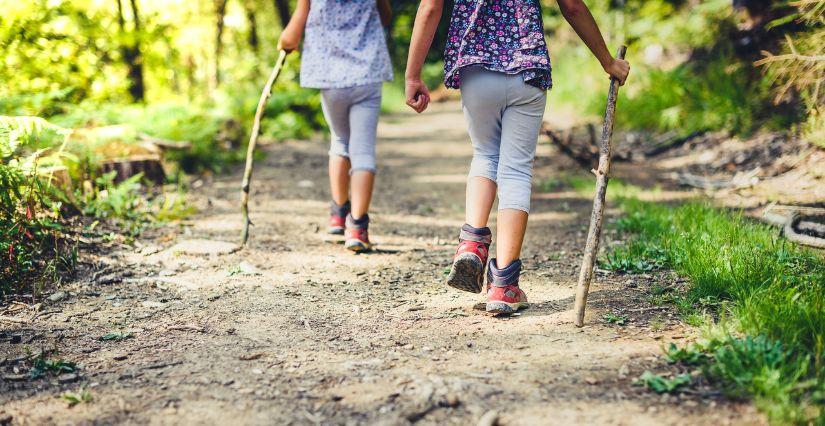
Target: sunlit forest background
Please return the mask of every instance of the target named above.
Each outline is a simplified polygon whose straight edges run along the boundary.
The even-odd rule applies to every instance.
[[[0,195],[0,251],[5,252],[0,291],[11,291],[23,278],[46,282],[60,278],[60,270],[71,269],[72,257],[55,233],[68,222],[107,218],[119,223],[135,236],[146,222],[174,218],[188,211],[180,196],[188,187],[189,177],[223,171],[241,158],[261,86],[277,54],[275,44],[293,6],[286,0],[149,1],[145,0],[2,0],[0,23],[0,156],[0,182],[5,190]],[[786,2],[733,0],[688,1],[684,0],[613,1],[599,0],[589,2],[611,48],[627,43],[634,72],[622,96],[617,123],[620,128],[683,134],[719,128],[744,137],[762,129],[784,129],[814,144],[825,145],[823,126],[823,59],[825,2],[817,0]],[[571,121],[596,117],[602,112],[605,78],[599,66],[560,15],[555,3],[543,2],[545,27],[553,60],[555,88],[551,92],[548,115],[571,117]],[[318,92],[298,87],[298,55],[292,55],[268,105],[263,122],[263,138],[272,141],[309,137],[324,129]],[[385,88],[384,110],[403,109],[402,77],[416,1],[394,1],[394,19],[387,33],[397,78]],[[443,19],[424,74],[431,86],[438,86],[442,75],[441,49],[448,21]],[[137,177],[106,160],[158,155],[157,146],[163,147],[164,169],[136,165],[141,172]],[[152,197],[135,196],[148,180],[167,185],[149,188]],[[45,251],[54,255],[46,268],[32,254]]]
[[[0,296],[38,294],[72,275],[82,247],[94,238],[127,243],[147,229],[184,218],[194,212],[184,196],[209,178],[242,161],[260,91],[278,54],[274,47],[295,3],[288,0],[0,0]],[[616,128],[654,137],[663,133],[676,137],[712,131],[748,140],[761,132],[781,132],[782,140],[802,141],[811,151],[825,149],[825,0],[593,0],[588,2],[612,50],[626,43],[632,73],[620,96]],[[667,255],[678,271],[706,278],[713,299],[745,300],[737,315],[751,318],[748,340],[723,338],[745,346],[722,346],[728,362],[714,365],[732,369],[717,372],[737,393],[762,397],[761,408],[782,422],[810,422],[825,401],[823,292],[805,286],[825,275],[820,257],[774,245],[772,235],[764,230],[749,236],[759,248],[728,252],[748,260],[748,253],[769,253],[773,263],[763,262],[757,276],[752,264],[719,266],[746,290],[736,294],[698,266],[691,271],[680,255]],[[563,19],[554,1],[541,0],[553,67],[554,88],[550,92],[546,119],[571,125],[598,121],[603,111],[607,80],[599,65]],[[326,131],[318,92],[298,87],[299,53],[291,54],[264,113],[262,142],[314,138]],[[673,252],[696,252],[725,245],[713,239],[688,241],[684,247],[674,245],[677,237],[714,221],[696,222],[696,217],[720,217],[730,235],[740,235],[743,224],[709,208],[689,210],[675,219],[668,208],[643,206],[623,224],[629,229],[649,231],[651,241],[669,231]],[[404,110],[403,73],[417,1],[396,0],[387,38],[397,77],[385,85],[382,109],[389,113]],[[423,74],[431,88],[440,85],[447,10]],[[751,298],[751,276],[771,284],[776,292]],[[639,249],[639,256],[665,256],[667,246]],[[676,351],[673,356],[683,361],[694,355]],[[759,355],[759,361],[743,361],[742,354]],[[639,219],[654,214],[659,222]],[[798,294],[794,286],[809,290]]]

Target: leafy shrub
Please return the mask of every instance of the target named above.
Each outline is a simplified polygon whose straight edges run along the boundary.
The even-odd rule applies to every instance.
[[[659,262],[689,279],[690,287],[686,294],[675,298],[689,313],[691,308],[732,314],[739,332],[746,334],[742,337],[727,335],[712,341],[703,350],[712,360],[705,372],[732,395],[753,397],[761,409],[778,422],[807,422],[825,415],[825,367],[825,260],[820,255],[778,239],[773,229],[747,220],[739,213],[719,210],[703,203],[689,203],[675,208],[626,198],[619,201],[627,216],[616,224],[632,239],[629,245],[636,247],[631,258],[627,249],[606,257],[637,262]],[[702,358],[693,351],[671,347],[668,351],[669,360],[691,363]]]
[[[634,383],[634,384],[646,386],[649,389],[657,393],[673,393],[682,387],[691,384],[691,376],[688,374],[682,374],[669,378],[655,374],[649,371],[645,371]]]

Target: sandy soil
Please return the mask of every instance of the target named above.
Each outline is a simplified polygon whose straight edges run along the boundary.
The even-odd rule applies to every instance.
[[[711,387],[698,385],[681,394],[660,396],[632,383],[643,371],[677,372],[661,358],[663,344],[689,341],[697,332],[678,321],[675,312],[649,303],[649,288],[655,284],[679,287],[679,279],[667,273],[629,277],[599,272],[594,283],[586,327],[578,329],[570,321],[573,293],[591,202],[568,190],[540,186],[576,167],[543,144],[537,162],[536,192],[523,257],[526,268],[522,284],[534,306],[515,317],[489,317],[476,306],[484,298],[448,288],[443,283],[463,216],[463,185],[471,151],[457,103],[445,103],[418,117],[406,114],[387,115],[380,125],[380,168],[371,230],[378,249],[372,254],[354,255],[344,251],[340,240],[323,233],[327,213],[326,146],[318,142],[293,142],[267,147],[268,157],[257,165],[251,207],[255,225],[248,248],[231,254],[208,254],[220,247],[197,239],[236,241],[241,224],[237,206],[240,169],[192,191],[192,200],[201,212],[183,224],[150,231],[133,246],[114,245],[86,258],[88,272],[62,287],[63,299],[41,305],[39,312],[21,310],[16,317],[35,319],[20,323],[0,322],[0,423],[25,424],[474,424],[492,409],[502,425],[552,424],[762,424],[762,419],[749,404],[725,400]],[[78,373],[26,380],[34,355],[44,351],[48,358],[78,362]],[[71,407],[60,395],[83,387],[94,399]],[[601,316],[608,311],[630,317],[625,327],[606,323]],[[132,334],[125,340],[100,341],[109,332]]]

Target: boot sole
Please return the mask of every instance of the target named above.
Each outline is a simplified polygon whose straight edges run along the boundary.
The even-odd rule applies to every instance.
[[[480,293],[483,285],[484,271],[484,264],[479,260],[477,256],[468,253],[460,256],[454,260],[450,273],[447,278],[447,285],[460,290],[475,293]]]
[[[512,314],[518,311],[529,308],[529,302],[506,303],[508,302],[487,302],[485,309],[487,313],[494,314]]]
[[[356,253],[360,253],[367,252],[371,250],[371,246],[369,243],[365,243],[361,241],[356,239],[355,239],[345,241],[345,248]]]

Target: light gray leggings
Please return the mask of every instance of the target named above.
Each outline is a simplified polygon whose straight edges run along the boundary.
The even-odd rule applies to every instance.
[[[325,118],[331,130],[331,143],[329,155],[348,157],[351,163],[350,173],[361,170],[376,173],[376,165],[375,149],[376,141],[376,132],[381,101],[381,83],[376,83],[346,88],[321,89],[322,108]]]
[[[537,142],[546,102],[546,91],[525,83],[522,76],[490,71],[480,66],[470,66],[460,71],[462,105],[474,151],[469,177],[484,177],[497,183],[499,204],[498,209],[515,209],[529,212],[530,204],[532,171]]]

